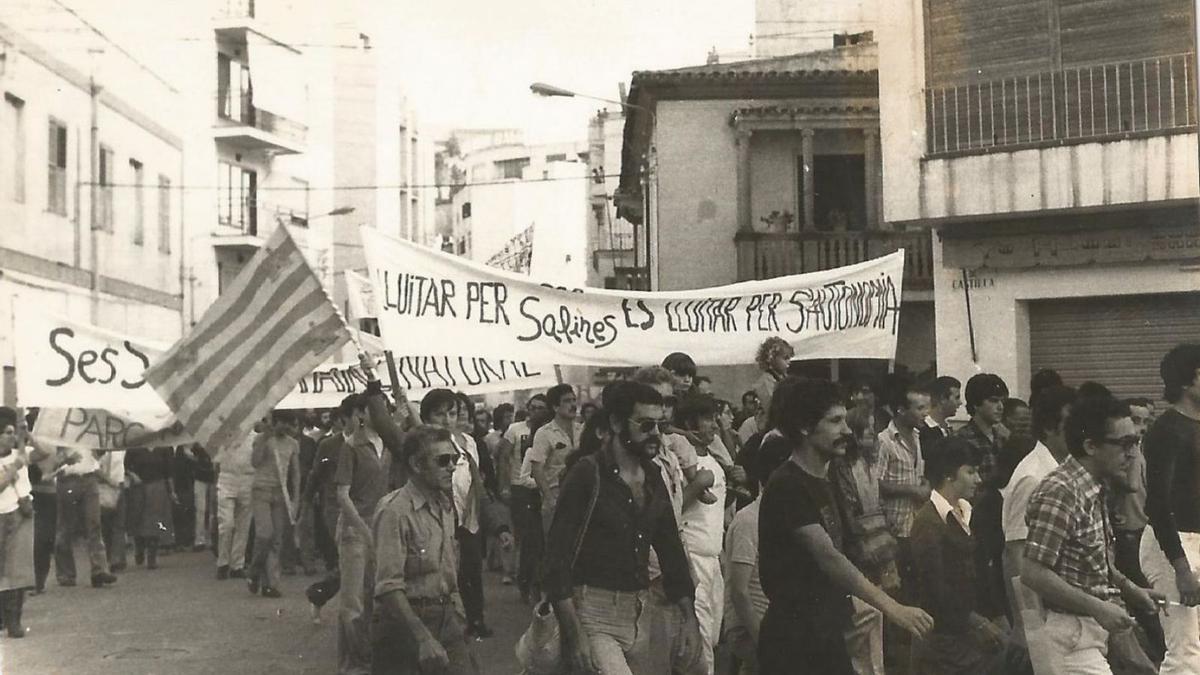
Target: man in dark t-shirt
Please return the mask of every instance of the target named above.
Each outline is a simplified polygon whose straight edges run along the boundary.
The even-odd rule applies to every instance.
[[[1172,607],[1160,617],[1167,647],[1161,670],[1164,675],[1200,672],[1200,632],[1196,631],[1200,600],[1200,510],[1195,507],[1200,500],[1200,344],[1183,344],[1174,348],[1163,358],[1160,368],[1166,399],[1172,405],[1149,429],[1142,441],[1146,463],[1146,511],[1152,531],[1143,536],[1140,547],[1141,568],[1154,589],[1165,594],[1170,601],[1181,603],[1187,607]]]
[[[764,491],[759,516],[759,569],[762,588],[770,603],[760,629],[758,656],[761,675],[786,674],[854,675],[843,636],[851,615],[851,595],[861,598],[903,628],[923,638],[933,627],[933,620],[921,609],[900,605],[862,575],[841,551],[844,528],[834,504],[834,488],[827,476],[830,459],[844,454],[852,435],[846,420],[847,411],[838,388],[828,381],[787,377],[775,388],[771,424],[793,448],[789,460],[773,474]]]

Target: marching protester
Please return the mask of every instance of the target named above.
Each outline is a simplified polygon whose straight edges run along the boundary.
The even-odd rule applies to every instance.
[[[101,512],[101,528],[107,557],[110,564],[110,572],[122,572],[127,566],[126,544],[127,502],[125,495],[125,451],[110,451],[103,454],[100,460],[99,481]]]
[[[933,620],[921,609],[901,605],[867,579],[842,553],[844,526],[835,508],[832,484],[827,476],[832,458],[843,455],[851,439],[844,403],[835,386],[827,381],[785,377],[774,390],[779,428],[791,449],[789,460],[772,475],[763,494],[759,517],[759,564],[761,584],[770,603],[761,625],[757,651],[760,673],[787,675],[801,673],[854,675],[844,638],[852,613],[850,594],[865,600],[902,628],[922,638],[933,628]]]
[[[1129,458],[1138,441],[1126,407],[1110,397],[1080,398],[1072,407],[1064,424],[1069,457],[1049,474],[1033,492],[1026,515],[1028,530],[1021,569],[1021,581],[1040,596],[1045,609],[1044,641],[1060,673],[1112,673],[1107,658],[1109,637],[1130,632],[1135,623],[1129,612],[1156,613],[1163,594],[1138,587],[1112,566],[1112,533],[1105,502],[1105,486],[1125,480]],[[1124,606],[1111,600],[1118,596],[1125,602]]]
[[[217,473],[217,518],[218,534],[216,579],[245,578],[246,553],[252,517],[252,493],[255,471],[252,461],[254,441],[259,434],[266,432],[266,420],[255,423],[253,431],[239,440],[220,448],[215,458],[215,469]]]
[[[81,448],[60,448],[60,466],[57,481],[57,514],[55,556],[55,568],[59,586],[74,586],[76,582],[76,572],[74,550],[76,522],[82,522],[90,561],[91,583],[96,588],[115,583],[117,579],[110,572],[101,530],[101,511],[99,499],[99,462],[92,450]]]
[[[562,482],[560,502],[548,535],[544,585],[559,623],[568,662],[575,671],[656,675],[654,651],[673,648],[675,642],[650,643],[655,612],[647,605],[649,582],[649,553],[653,548],[661,565],[665,597],[679,609],[681,625],[675,662],[687,668],[699,660],[700,632],[693,605],[694,587],[669,494],[651,458],[662,449],[658,429],[664,413],[661,394],[640,383],[619,383],[611,387],[604,406],[609,417],[609,435],[600,450],[574,463]]]
[[[691,356],[682,352],[674,352],[666,356],[660,365],[672,375],[672,393],[677,399],[681,399],[691,393],[697,372],[696,365]]]
[[[537,572],[544,548],[544,538],[541,494],[531,472],[531,465],[528,456],[535,432],[548,420],[548,409],[545,396],[539,393],[529,397],[524,411],[527,415],[526,420],[512,423],[505,431],[497,452],[500,458],[497,464],[501,496],[509,499],[510,515],[516,539],[518,563],[517,568],[517,585],[523,600],[532,605],[539,594]]]
[[[541,494],[543,526],[547,531],[552,521],[559,493],[560,478],[568,456],[576,451],[582,426],[576,422],[577,398],[572,386],[568,384],[559,384],[546,391],[546,404],[554,416],[534,434],[531,448],[527,456],[530,464],[530,472]]]
[[[276,410],[271,412],[269,425],[263,433],[256,436],[253,443],[251,462],[255,471],[253,480],[252,505],[255,532],[254,556],[246,579],[249,592],[276,599],[282,595],[279,586],[281,571],[280,553],[288,522],[293,516],[291,501],[288,491],[288,485],[299,485],[298,444],[294,437],[298,427],[295,413],[287,410]]]
[[[1196,507],[1200,492],[1200,344],[1181,344],[1169,351],[1161,361],[1160,372],[1165,391],[1164,396],[1170,406],[1147,431],[1144,441],[1147,488],[1146,510],[1152,531],[1143,536],[1140,546],[1141,567],[1154,589],[1171,601],[1185,606],[1172,605],[1161,617],[1166,649],[1160,672],[1165,675],[1200,672],[1200,631],[1197,627],[1200,612],[1200,512]]]
[[[736,513],[727,531],[724,545],[726,593],[725,622],[724,637],[741,665],[736,675],[754,675],[758,674],[757,648],[762,620],[767,610],[768,600],[763,592],[760,580],[758,534],[761,491],[752,503]],[[753,455],[751,476],[760,489],[767,483],[772,473],[788,459],[791,451],[785,443],[774,443],[747,453]]]
[[[157,569],[160,548],[172,545],[174,541],[172,505],[176,499],[171,480],[171,460],[174,449],[165,446],[153,448],[134,448],[125,452],[125,470],[131,485],[129,492],[129,529],[133,531],[135,544],[135,564],[144,565],[151,570]]]
[[[477,451],[469,437],[462,433],[458,425],[458,415],[461,404],[459,398],[449,389],[432,389],[421,401],[420,416],[423,423],[444,429],[449,432],[451,446],[457,453],[452,482],[452,504],[455,516],[455,537],[459,543],[458,566],[458,586],[466,615],[468,632],[472,637],[485,638],[493,634],[484,621],[484,601],[481,576],[483,560],[482,542],[487,528],[482,526],[481,518],[486,518],[487,512],[483,507],[485,492],[478,466]]]
[[[44,592],[55,548],[57,512],[56,483],[54,473],[57,463],[57,452],[51,448],[45,448],[39,443],[30,441],[28,474],[32,485],[32,499],[34,507],[34,564],[35,586],[31,594],[38,595]],[[27,415],[27,427],[30,431],[36,423],[38,410],[31,410]]]
[[[1004,644],[1006,633],[979,612],[970,501],[980,482],[973,449],[963,438],[949,438],[928,448],[926,470],[932,489],[929,500],[916,511],[911,528],[912,549],[921,553],[914,558],[914,599],[934,620],[934,630],[923,639],[914,641],[912,649],[912,670],[923,675],[973,675],[985,672],[988,659]]]
[[[926,466],[921,444],[920,428],[929,412],[931,396],[915,382],[902,382],[892,390],[890,404],[895,414],[885,430],[877,436],[878,460],[880,465],[879,492],[884,513],[898,545],[898,568],[905,597],[911,597],[908,587],[913,583],[913,552],[909,539],[914,515],[917,509],[930,499],[930,485],[926,477]]]
[[[697,455],[697,467],[714,475],[713,484],[706,489],[717,499],[709,504],[698,499],[704,490],[695,483],[684,490],[682,518],[680,526],[695,588],[694,608],[699,625],[701,640],[701,663],[697,672],[712,675],[714,666],[714,648],[720,632],[724,607],[724,578],[720,562],[724,532],[724,510],[726,491],[725,471],[712,455],[709,446],[720,441],[716,434],[716,407],[711,397],[694,394],[682,400],[676,412],[676,419],[680,426],[691,434],[693,447]]]
[[[459,568],[455,543],[456,515],[452,494],[454,475],[461,455],[451,442],[449,429],[441,426],[421,425],[409,430],[404,440],[403,453],[410,477],[404,486],[386,495],[377,506],[372,527],[375,568],[373,591],[374,610],[371,628],[371,672],[375,675],[441,672],[458,675],[479,673],[479,667],[467,638],[458,586]],[[441,409],[436,416],[445,417]]]
[[[961,382],[956,378],[949,376],[940,376],[935,379],[929,389],[931,400],[929,413],[920,429],[920,441],[923,447],[932,447],[935,442],[949,436],[952,431],[948,420],[955,415],[961,405]]]
[[[10,408],[0,408],[0,622],[10,638],[22,638],[27,634],[22,622],[25,591],[34,587],[32,552],[33,546],[32,518],[33,514],[32,491],[27,468],[28,459],[23,439],[17,435],[18,423],[16,412]]]
[[[369,623],[371,614],[367,581],[372,556],[370,523],[379,500],[388,493],[391,458],[378,435],[368,434],[367,397],[374,394],[374,386],[368,395],[351,394],[342,401],[345,440],[342,444],[333,480],[340,512],[336,533],[340,578],[338,625],[338,672],[342,675],[355,675],[368,672],[370,661]],[[373,370],[363,368],[370,382],[378,383]]]

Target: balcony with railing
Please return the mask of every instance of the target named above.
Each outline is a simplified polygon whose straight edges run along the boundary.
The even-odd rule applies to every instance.
[[[741,231],[735,235],[739,281],[767,279],[787,275],[821,271],[857,263],[883,256],[901,249],[905,249],[904,290],[930,290],[933,284],[933,271],[931,237],[929,230],[908,232],[854,231],[832,232],[808,231],[794,232],[773,232]]]
[[[926,89],[925,94],[928,157],[946,157],[1090,142],[1100,142],[1197,131],[1195,52],[1175,55],[1046,71],[961,85]]]
[[[243,150],[265,150],[280,154],[295,154],[304,152],[306,145],[307,127],[283,116],[255,107],[249,93],[236,94],[230,91],[219,91],[218,96],[218,110],[217,121],[214,127],[214,139]]]

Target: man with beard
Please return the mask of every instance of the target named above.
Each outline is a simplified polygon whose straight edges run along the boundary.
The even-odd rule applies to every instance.
[[[763,493],[759,519],[759,567],[762,587],[770,603],[760,629],[758,656],[761,675],[854,675],[843,636],[853,611],[849,595],[860,597],[902,628],[923,638],[933,627],[933,620],[921,609],[901,605],[868,580],[842,552],[844,527],[835,505],[833,487],[827,475],[832,458],[844,455],[852,436],[846,420],[847,411],[836,386],[825,380],[788,377],[780,382],[773,394],[779,414],[779,430],[792,448],[789,460],[773,474]]]
[[[657,675],[651,639],[654,614],[649,605],[649,553],[653,547],[663,571],[663,587],[667,598],[678,606],[683,621],[677,664],[686,667],[697,660],[699,645],[699,629],[693,605],[694,589],[670,498],[652,457],[662,449],[657,428],[663,417],[662,396],[641,383],[620,383],[611,386],[606,399],[610,433],[599,451],[579,459],[567,472],[561,486],[560,500],[549,534],[544,583],[560,626],[566,658],[575,672],[629,673],[633,675]]]
[[[1135,626],[1129,611],[1154,614],[1162,594],[1140,588],[1113,566],[1112,533],[1105,502],[1106,488],[1124,482],[1127,468],[1138,441],[1127,407],[1110,397],[1081,398],[1068,414],[1065,431],[1070,457],[1046,477],[1034,492],[1026,512],[1027,534],[1020,580],[1041,597],[1046,613],[1044,628],[1046,645],[1059,672],[1066,674],[1111,674],[1106,656],[1109,636],[1126,633]],[[1129,609],[1109,600],[1110,589],[1117,590]]]

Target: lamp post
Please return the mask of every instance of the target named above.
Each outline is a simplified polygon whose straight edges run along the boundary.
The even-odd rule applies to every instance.
[[[647,107],[618,100],[604,98],[577,92],[541,82],[535,82],[530,85],[530,91],[536,95],[546,97],[580,98],[598,101],[644,112],[651,118],[651,130],[656,129],[657,120],[655,112]],[[650,165],[649,157],[643,155],[641,168],[643,195],[643,224],[646,232],[647,262],[647,286],[645,290],[649,290],[649,262],[650,255],[649,244],[650,190],[651,182],[658,180]],[[638,225],[634,223],[634,268],[639,277],[640,287],[640,258],[638,250]]]

